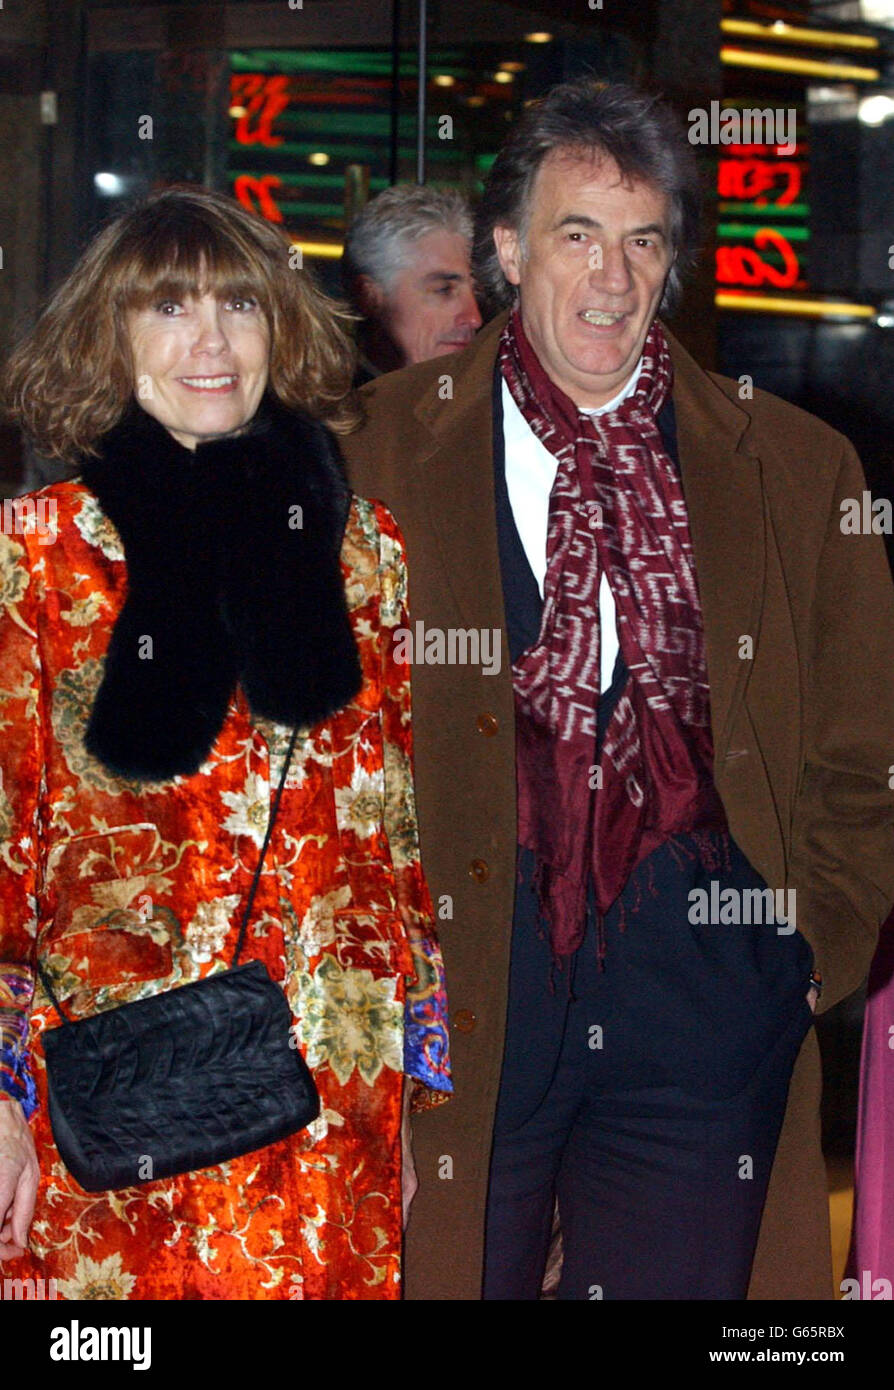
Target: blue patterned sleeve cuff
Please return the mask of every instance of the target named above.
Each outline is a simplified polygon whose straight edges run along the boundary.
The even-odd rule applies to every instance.
[[[21,1103],[26,1117],[29,1119],[39,1106],[31,1068],[30,1055],[27,1049],[19,1049],[6,1042],[0,1042],[0,1089]]]
[[[417,971],[417,982],[408,989],[405,1008],[404,1073],[433,1090],[449,1093],[453,1090],[450,1071],[446,989],[440,951],[432,938],[426,936],[411,943]]]
[[[29,966],[5,962],[0,965],[0,1090],[20,1101],[29,1119],[38,1106],[29,1053],[26,1044],[29,1028],[29,1013],[33,991],[33,974]]]

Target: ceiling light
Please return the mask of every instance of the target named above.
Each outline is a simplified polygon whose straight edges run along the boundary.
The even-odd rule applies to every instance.
[[[791,73],[797,73],[829,79],[864,81],[878,81],[880,76],[879,69],[777,55],[722,46],[720,53],[721,63],[731,66]]]
[[[124,192],[124,181],[119,175],[109,172],[99,172],[94,177],[94,184],[98,192],[108,196],[118,196]]]
[[[863,98],[860,102],[858,108],[858,116],[861,122],[870,126],[880,126],[894,114],[894,99],[888,95],[880,93]]]

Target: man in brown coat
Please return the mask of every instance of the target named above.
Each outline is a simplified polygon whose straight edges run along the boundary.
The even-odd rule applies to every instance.
[[[401,641],[412,665],[416,780],[423,859],[438,910],[451,1005],[455,1099],[416,1120],[418,1192],[407,1235],[406,1296],[415,1299],[536,1299],[557,1197],[565,1249],[560,1298],[831,1298],[827,1187],[819,1139],[820,1066],[811,1010],[831,1006],[860,984],[894,893],[894,598],[879,537],[842,532],[842,504],[863,494],[863,472],[847,440],[795,407],[702,371],[660,324],[696,243],[697,183],[687,143],[663,105],[623,87],[597,88],[584,81],[559,88],[527,110],[494,165],[480,212],[479,274],[508,306],[463,354],[413,366],[366,387],[367,425],[344,443],[354,488],[393,507],[408,542],[411,626]]]

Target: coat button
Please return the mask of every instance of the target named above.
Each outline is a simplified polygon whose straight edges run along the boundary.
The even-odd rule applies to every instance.
[[[484,883],[489,877],[490,870],[488,864],[481,859],[474,859],[471,863],[469,869],[470,876],[478,883]]]
[[[492,736],[497,733],[499,726],[496,716],[489,712],[486,712],[479,715],[476,722],[478,731],[485,736]]]
[[[460,1009],[455,1012],[453,1016],[453,1023],[455,1028],[459,1031],[465,1033],[469,1033],[473,1031],[477,1022],[477,1018],[473,1011],[466,1009]]]

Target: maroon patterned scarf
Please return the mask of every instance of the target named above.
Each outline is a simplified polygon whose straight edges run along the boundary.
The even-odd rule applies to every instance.
[[[541,911],[549,926],[555,958],[575,951],[585,933],[587,882],[591,872],[600,915],[615,901],[636,865],[673,834],[724,820],[712,776],[713,756],[704,637],[687,511],[678,472],[665,449],[655,418],[672,389],[673,370],[665,338],[657,319],[645,339],[643,365],[635,391],[614,410],[588,417],[550,380],[533,351],[516,309],[501,336],[500,365],[509,390],[531,428],[559,462],[549,504],[544,602],[539,637],[513,665],[516,710],[519,843],[535,852]],[[606,570],[616,603],[619,646],[630,675],[611,715],[598,759],[596,754],[600,667],[599,588]]]

